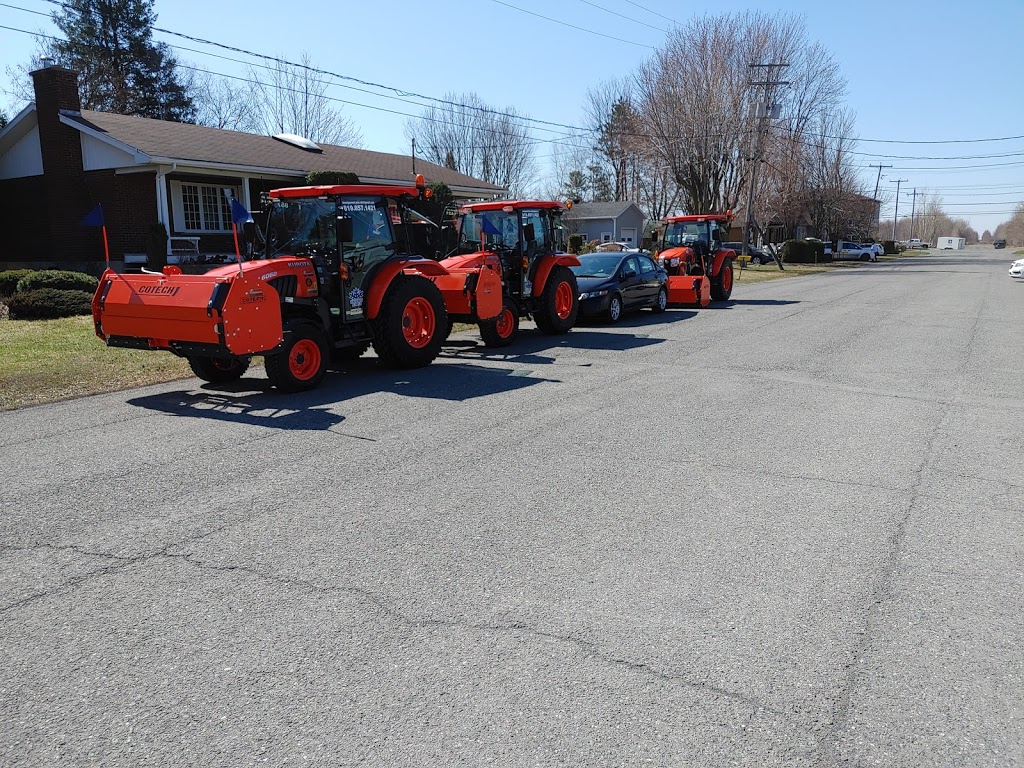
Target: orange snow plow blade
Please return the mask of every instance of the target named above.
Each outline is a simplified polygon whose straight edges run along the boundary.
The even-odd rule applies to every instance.
[[[668,277],[668,303],[672,305],[685,305],[705,307],[709,306],[711,301],[709,279],[704,276],[681,275]]]
[[[243,355],[264,352],[276,347],[283,339],[278,295],[272,287],[252,274],[212,275],[183,275],[175,268],[168,268],[165,274],[118,274],[108,269],[101,278],[92,305],[96,334],[110,346],[172,350],[181,354],[224,353]]]

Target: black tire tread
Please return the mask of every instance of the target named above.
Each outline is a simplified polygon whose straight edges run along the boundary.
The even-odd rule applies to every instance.
[[[217,358],[201,356],[188,356],[187,360],[193,373],[199,378],[210,383],[225,383],[238,380],[249,369],[250,359],[236,357],[232,366],[227,368],[217,364],[225,362]]]
[[[565,265],[556,265],[550,272],[543,292],[540,298],[540,309],[532,314],[539,331],[551,335],[567,333],[572,328],[576,321],[579,310],[578,291],[578,285],[574,274]],[[564,280],[568,280],[572,289],[574,298],[574,308],[569,317],[564,320],[559,319],[555,311],[555,294],[557,285]]]
[[[395,277],[388,289],[383,300],[377,317],[373,343],[373,348],[383,364],[389,367],[403,369],[423,367],[431,363],[437,356],[446,337],[445,331],[450,325],[441,291],[427,278],[417,275],[401,275]],[[418,295],[427,298],[432,304],[435,314],[435,334],[430,344],[420,349],[414,349],[405,344],[401,324],[402,312],[409,300]]]

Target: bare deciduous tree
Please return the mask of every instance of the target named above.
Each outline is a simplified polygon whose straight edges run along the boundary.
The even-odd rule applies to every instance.
[[[249,83],[234,80],[205,72],[197,72],[191,82],[191,93],[197,112],[196,122],[201,125],[236,131],[253,132],[260,129],[257,113],[257,102],[254,91]]]
[[[499,110],[490,107],[475,93],[461,95],[450,93],[444,96],[444,101],[460,106],[441,104],[426,107],[420,118],[407,122],[405,131],[407,138],[416,140],[417,149],[427,160],[505,188],[513,195],[523,194],[535,185],[534,142],[527,124],[512,106]]]
[[[303,53],[297,65],[279,63],[269,69],[250,68],[250,79],[254,81],[253,94],[256,103],[254,115],[254,129],[265,134],[294,133],[316,142],[353,147],[362,147],[362,135],[354,122],[332,106],[327,90],[331,83],[327,77],[311,70],[312,64],[308,53]]]

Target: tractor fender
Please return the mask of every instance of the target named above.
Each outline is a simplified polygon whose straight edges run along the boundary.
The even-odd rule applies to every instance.
[[[532,289],[532,294],[535,298],[541,296],[544,290],[548,276],[554,267],[558,265],[563,265],[569,267],[582,265],[577,257],[573,255],[562,254],[555,256],[546,256],[541,258],[537,264]]]
[[[450,274],[448,270],[437,262],[432,260],[420,258],[399,258],[383,263],[373,274],[370,287],[366,295],[365,311],[367,319],[374,320],[378,315],[383,298],[395,277],[401,273],[417,274],[427,277],[445,275]]]
[[[715,253],[712,268],[712,276],[717,276],[719,273],[725,260],[728,259],[735,261],[736,259],[736,253],[731,249],[722,248]]]

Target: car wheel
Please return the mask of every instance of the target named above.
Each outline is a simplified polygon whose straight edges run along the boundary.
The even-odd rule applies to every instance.
[[[751,264],[754,265],[760,265],[763,263],[761,257],[756,255],[751,258]]]
[[[666,311],[668,300],[668,294],[666,286],[662,286],[659,291],[655,304],[651,308],[653,312],[659,314]]]
[[[611,297],[607,313],[607,320],[611,323],[617,323],[621,317],[623,307],[621,297],[616,294]]]

